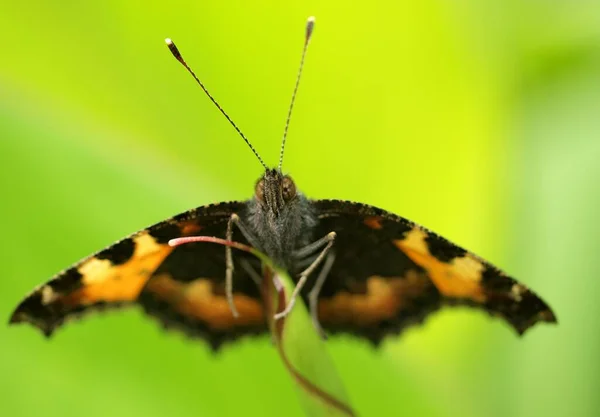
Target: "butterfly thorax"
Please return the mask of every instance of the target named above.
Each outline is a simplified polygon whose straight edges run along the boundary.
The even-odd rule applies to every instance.
[[[272,258],[279,265],[293,272],[295,264],[294,252],[310,243],[313,237],[312,232],[317,222],[316,218],[307,199],[297,189],[291,177],[282,175],[277,169],[267,170],[256,184],[254,198],[249,201],[247,212],[243,220],[250,229],[253,239],[250,243]]]

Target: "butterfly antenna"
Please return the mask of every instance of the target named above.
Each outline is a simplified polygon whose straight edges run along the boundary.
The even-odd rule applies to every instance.
[[[295,101],[304,64],[305,57],[310,39],[313,31],[315,22],[315,19],[312,15],[307,21],[305,35],[305,39],[300,63],[290,105],[289,108],[286,121],[282,141],[278,169],[281,172],[282,165],[283,161],[286,139],[291,118],[291,116]]]
[[[264,168],[267,169],[266,165],[261,157],[243,133],[219,104],[213,97],[204,85],[199,79],[183,58],[177,47],[171,39],[167,38],[165,41],[169,49],[173,55],[185,68],[189,72],[205,93],[212,102],[225,117],[250,148]]]

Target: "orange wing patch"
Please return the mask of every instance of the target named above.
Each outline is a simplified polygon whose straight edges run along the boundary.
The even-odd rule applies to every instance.
[[[429,290],[432,289],[431,282],[425,274],[409,270],[405,277],[388,277],[372,276],[367,279],[365,293],[351,293],[343,291],[328,299],[321,299],[318,308],[319,320],[326,325],[347,325],[365,327],[374,325],[384,320],[393,319],[405,312],[407,314],[412,314],[412,310],[417,308],[414,301],[430,296]]]
[[[156,269],[173,250],[169,245],[160,243],[145,230],[121,241],[59,274],[47,283],[37,288],[22,301],[11,316],[10,323],[28,322],[39,328],[48,336],[64,321],[96,307],[104,305],[118,305],[135,301],[149,278]]]
[[[363,221],[366,226],[374,230],[381,230],[383,227],[382,222],[382,218],[379,216],[368,216],[370,217],[366,217]]]
[[[426,270],[431,280],[442,295],[452,298],[463,298],[482,303],[486,301],[486,296],[481,282],[484,265],[472,255],[468,254],[462,257],[455,258],[448,262],[442,262],[431,254],[426,242],[427,232],[415,226],[403,239],[395,240],[394,244],[401,250],[414,262]]]
[[[90,258],[77,268],[82,277],[82,287],[64,297],[62,303],[66,306],[88,305],[100,302],[120,302],[135,301],[151,275],[171,252],[173,248],[165,244],[160,244],[146,232],[142,232],[133,238],[134,246],[134,253],[130,260],[120,265],[113,265],[109,259]]]
[[[202,228],[197,222],[193,221],[185,221],[180,224],[179,227],[181,231],[182,236],[189,236],[197,234],[202,230]]]
[[[148,283],[144,291],[156,300],[167,304],[169,308],[187,318],[204,324],[210,329],[220,331],[226,331],[236,327],[256,327],[265,325],[264,310],[260,299],[255,299],[243,294],[233,292],[234,303],[240,316],[235,319],[225,296],[217,289],[209,278],[199,278],[190,282],[181,282],[173,279],[167,274],[161,274],[153,277]]]

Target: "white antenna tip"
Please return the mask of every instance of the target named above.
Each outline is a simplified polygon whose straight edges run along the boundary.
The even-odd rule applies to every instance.
[[[171,45],[173,44],[172,40],[170,38],[166,38],[165,41],[166,44],[170,46]]]
[[[306,29],[306,41],[307,43],[310,39],[314,28],[315,22],[315,18],[314,16],[310,16],[307,20]]]

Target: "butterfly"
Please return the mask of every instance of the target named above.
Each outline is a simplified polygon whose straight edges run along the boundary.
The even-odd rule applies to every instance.
[[[411,221],[373,206],[348,201],[308,199],[297,187],[292,177],[282,172],[283,150],[308,44],[314,28],[314,17],[307,22],[301,61],[286,122],[278,168],[269,168],[241,131],[215,100],[188,65],[173,42],[166,40],[171,53],[182,64],[247,144],[266,170],[255,186],[253,197],[247,201],[228,202],[198,207],[137,232],[82,260],[35,289],[19,304],[10,318],[10,323],[30,323],[49,336],[66,321],[99,308],[138,305],[168,327],[175,327],[194,337],[202,337],[214,350],[243,336],[268,332],[266,312],[260,294],[261,262],[249,253],[232,252],[231,248],[193,241],[193,236],[214,236],[236,241],[259,249],[294,278],[296,285],[292,298],[278,319],[290,312],[297,297],[307,303],[317,330],[325,334],[348,333],[378,344],[388,336],[400,334],[405,328],[422,322],[427,316],[444,306],[468,306],[478,308],[503,319],[521,335],[537,322],[557,323],[556,317],[548,305],[529,289],[486,261]],[[180,245],[182,237],[191,241]]]

